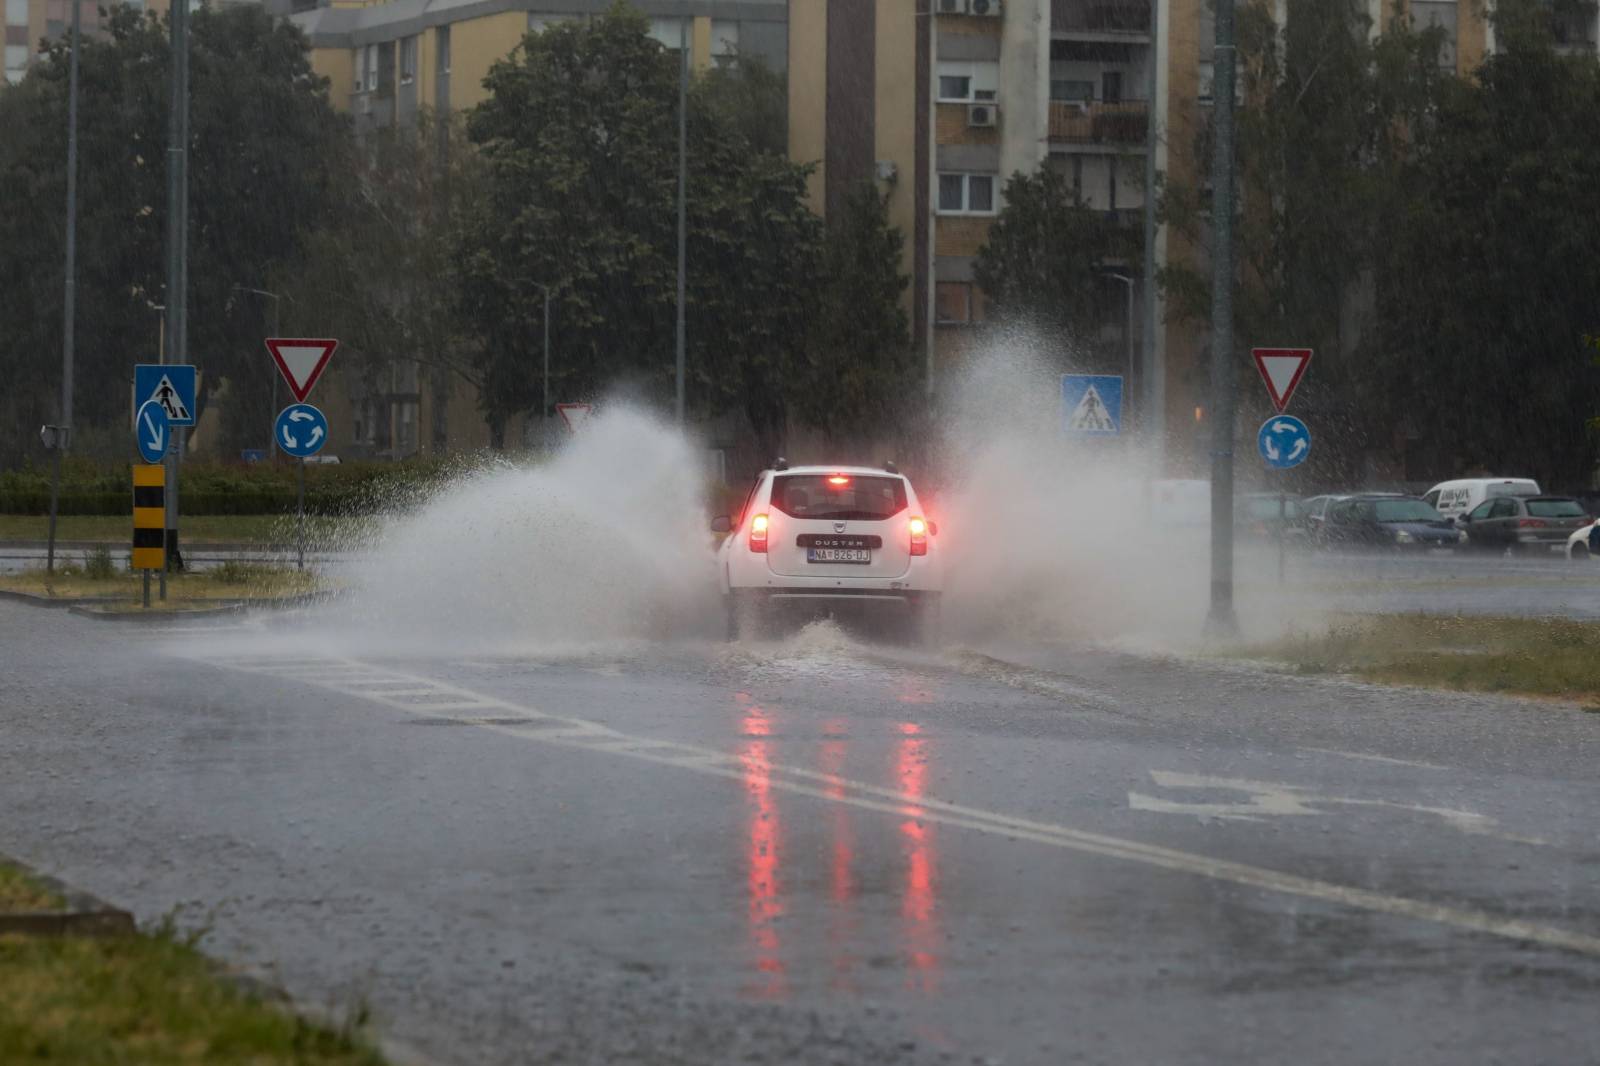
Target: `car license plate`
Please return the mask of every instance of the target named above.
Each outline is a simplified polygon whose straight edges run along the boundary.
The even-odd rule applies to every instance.
[[[871,551],[867,549],[829,548],[807,548],[807,559],[809,563],[840,563],[869,564],[871,560]]]

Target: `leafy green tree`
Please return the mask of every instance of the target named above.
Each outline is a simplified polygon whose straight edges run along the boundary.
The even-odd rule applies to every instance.
[[[1431,118],[1427,149],[1400,176],[1414,194],[1405,213],[1387,233],[1378,297],[1380,359],[1371,361],[1370,401],[1381,425],[1406,427],[1429,470],[1444,474],[1474,470],[1535,475],[1548,485],[1579,489],[1588,485],[1597,451],[1585,422],[1600,412],[1600,373],[1591,362],[1590,338],[1600,334],[1600,263],[1592,252],[1600,243],[1600,223],[1591,206],[1600,177],[1600,70],[1591,58],[1556,55],[1546,9],[1508,1],[1500,7],[1499,52],[1486,60],[1474,81],[1449,85]]]
[[[820,283],[804,361],[793,376],[794,413],[803,421],[837,436],[873,431],[899,422],[899,408],[909,392],[920,400],[920,390],[908,390],[914,374],[908,319],[900,299],[910,280],[899,271],[905,236],[889,222],[886,198],[868,181],[851,188],[838,215],[829,218],[821,255]]]
[[[490,97],[470,114],[467,132],[483,153],[487,185],[466,220],[456,267],[463,312],[479,329],[483,401],[491,426],[536,404],[542,284],[552,289],[552,381],[560,399],[591,397],[622,382],[659,399],[670,395],[675,354],[676,275],[677,61],[648,36],[645,17],[620,4],[586,23],[562,23],[528,36],[512,56],[492,67],[486,82]],[[821,224],[804,206],[806,169],[751,144],[722,107],[704,106],[707,90],[699,87],[689,111],[688,359],[691,403],[702,409],[742,408],[763,440],[776,438],[785,420],[784,369],[801,352]]]
[[[274,266],[297,257],[304,233],[328,222],[347,126],[329,106],[326,83],[311,72],[305,37],[291,25],[247,4],[197,10],[192,21],[190,351],[203,370],[206,391],[229,379],[234,441],[263,441],[270,425],[270,379],[254,321],[230,308],[234,284],[259,286]],[[119,6],[112,10],[105,40],[85,40],[80,58],[76,421],[81,426],[125,420],[131,364],[157,356],[158,319],[153,307],[165,302],[166,109],[170,53],[165,21]],[[26,454],[33,428],[53,413],[61,344],[68,49],[60,41],[22,83],[0,94],[0,202],[28,207],[0,214],[0,370],[39,389],[0,433],[0,456]],[[28,428],[22,441],[10,427]]]
[[[1058,169],[1045,165],[1032,174],[1015,173],[1005,182],[1004,205],[974,263],[974,277],[988,298],[991,321],[1032,327],[1046,335],[1077,343],[1097,327],[1105,312],[1105,272],[1115,264],[1123,269],[1138,262],[1141,248],[1134,234],[1108,214],[1087,208]]]

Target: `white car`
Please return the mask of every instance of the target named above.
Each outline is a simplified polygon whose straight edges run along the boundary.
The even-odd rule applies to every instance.
[[[1565,555],[1569,560],[1586,561],[1593,557],[1595,553],[1592,547],[1591,535],[1594,531],[1596,523],[1588,523],[1576,530],[1567,538],[1565,546]]]
[[[837,606],[888,607],[925,632],[935,623],[943,585],[941,553],[936,546],[937,525],[927,517],[910,481],[889,462],[881,468],[850,466],[789,466],[782,458],[758,475],[738,515],[714,518],[711,530],[728,533],[717,551],[717,571],[731,638],[779,605],[830,609]]]

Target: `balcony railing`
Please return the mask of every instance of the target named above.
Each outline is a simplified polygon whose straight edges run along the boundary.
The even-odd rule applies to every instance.
[[[1127,100],[1113,103],[1094,102],[1052,101],[1050,105],[1049,140],[1057,143],[1142,145],[1146,141],[1148,121],[1147,101]]]
[[[1080,33],[1143,36],[1148,36],[1150,29],[1150,4],[1141,0],[1051,0],[1051,28],[1053,33]]]

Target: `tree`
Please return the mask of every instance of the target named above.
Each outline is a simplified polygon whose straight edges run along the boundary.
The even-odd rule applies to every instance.
[[[341,360],[354,367],[370,388],[378,389],[398,363],[412,364],[428,378],[434,398],[433,446],[446,446],[443,402],[457,382],[481,391],[486,387],[468,330],[460,320],[451,273],[466,206],[483,191],[480,156],[466,140],[461,118],[422,112],[414,125],[382,127],[350,146],[346,176],[338,192],[337,223],[308,236],[303,260],[284,270],[278,286],[292,297],[292,328],[325,330],[341,339]]]
[[[305,37],[291,25],[247,4],[196,10],[192,23],[192,82],[190,166],[190,352],[204,371],[208,394],[225,378],[244,402],[229,407],[243,420],[227,429],[235,441],[257,443],[268,435],[270,374],[249,319],[230,313],[233,284],[259,285],[270,269],[297,256],[305,232],[327,223],[346,126],[329,105],[326,82],[311,73]],[[170,52],[165,21],[121,7],[112,9],[107,40],[84,40],[80,60],[76,420],[80,426],[125,421],[131,363],[157,356],[158,322],[154,306],[165,302],[166,117]],[[0,213],[0,321],[0,369],[12,380],[49,385],[28,401],[27,417],[6,422],[32,430],[53,412],[61,346],[68,45],[56,41],[46,59],[17,86],[0,92],[0,202],[29,208]],[[26,454],[27,441],[0,438],[0,456]]]
[[[1135,235],[1110,215],[1089,209],[1069,186],[1062,172],[1046,164],[1033,174],[1014,173],[1005,183],[1004,205],[974,263],[974,277],[988,298],[991,321],[1029,327],[1072,344],[1081,343],[1099,324],[1104,314],[1104,273],[1113,265],[1135,270],[1141,254]]]
[[[1371,362],[1370,399],[1380,425],[1406,427],[1428,468],[1442,475],[1470,470],[1536,475],[1546,486],[1587,487],[1597,452],[1585,422],[1600,412],[1600,371],[1593,366],[1592,338],[1600,334],[1600,266],[1592,252],[1600,240],[1600,223],[1592,209],[1593,191],[1600,183],[1600,71],[1590,58],[1555,54],[1545,11],[1536,6],[1504,3],[1498,28],[1501,50],[1485,61],[1474,83],[1451,84],[1431,118],[1427,149],[1408,165],[1401,179],[1415,192],[1407,211],[1387,234],[1378,299],[1380,358]]]
[[[795,412],[803,421],[836,436],[861,433],[897,423],[899,401],[915,390],[908,390],[913,374],[908,319],[900,300],[910,280],[900,272],[904,235],[889,222],[886,198],[865,180],[850,190],[837,217],[829,217],[822,252],[817,308],[812,316],[804,363],[791,378]]]
[[[620,4],[586,23],[564,22],[527,36],[513,55],[492,67],[486,80],[489,96],[468,118],[468,133],[483,152],[487,184],[466,221],[456,261],[463,312],[480,330],[485,411],[492,424],[538,404],[534,368],[539,340],[541,284],[552,291],[552,379],[564,400],[593,396],[622,381],[658,398],[671,393],[676,295],[677,60],[649,38],[646,18]],[[821,230],[804,203],[806,169],[752,145],[698,85],[689,110],[688,293],[690,400],[701,408],[742,407],[761,437],[773,440],[785,420],[784,367],[800,353]]]

